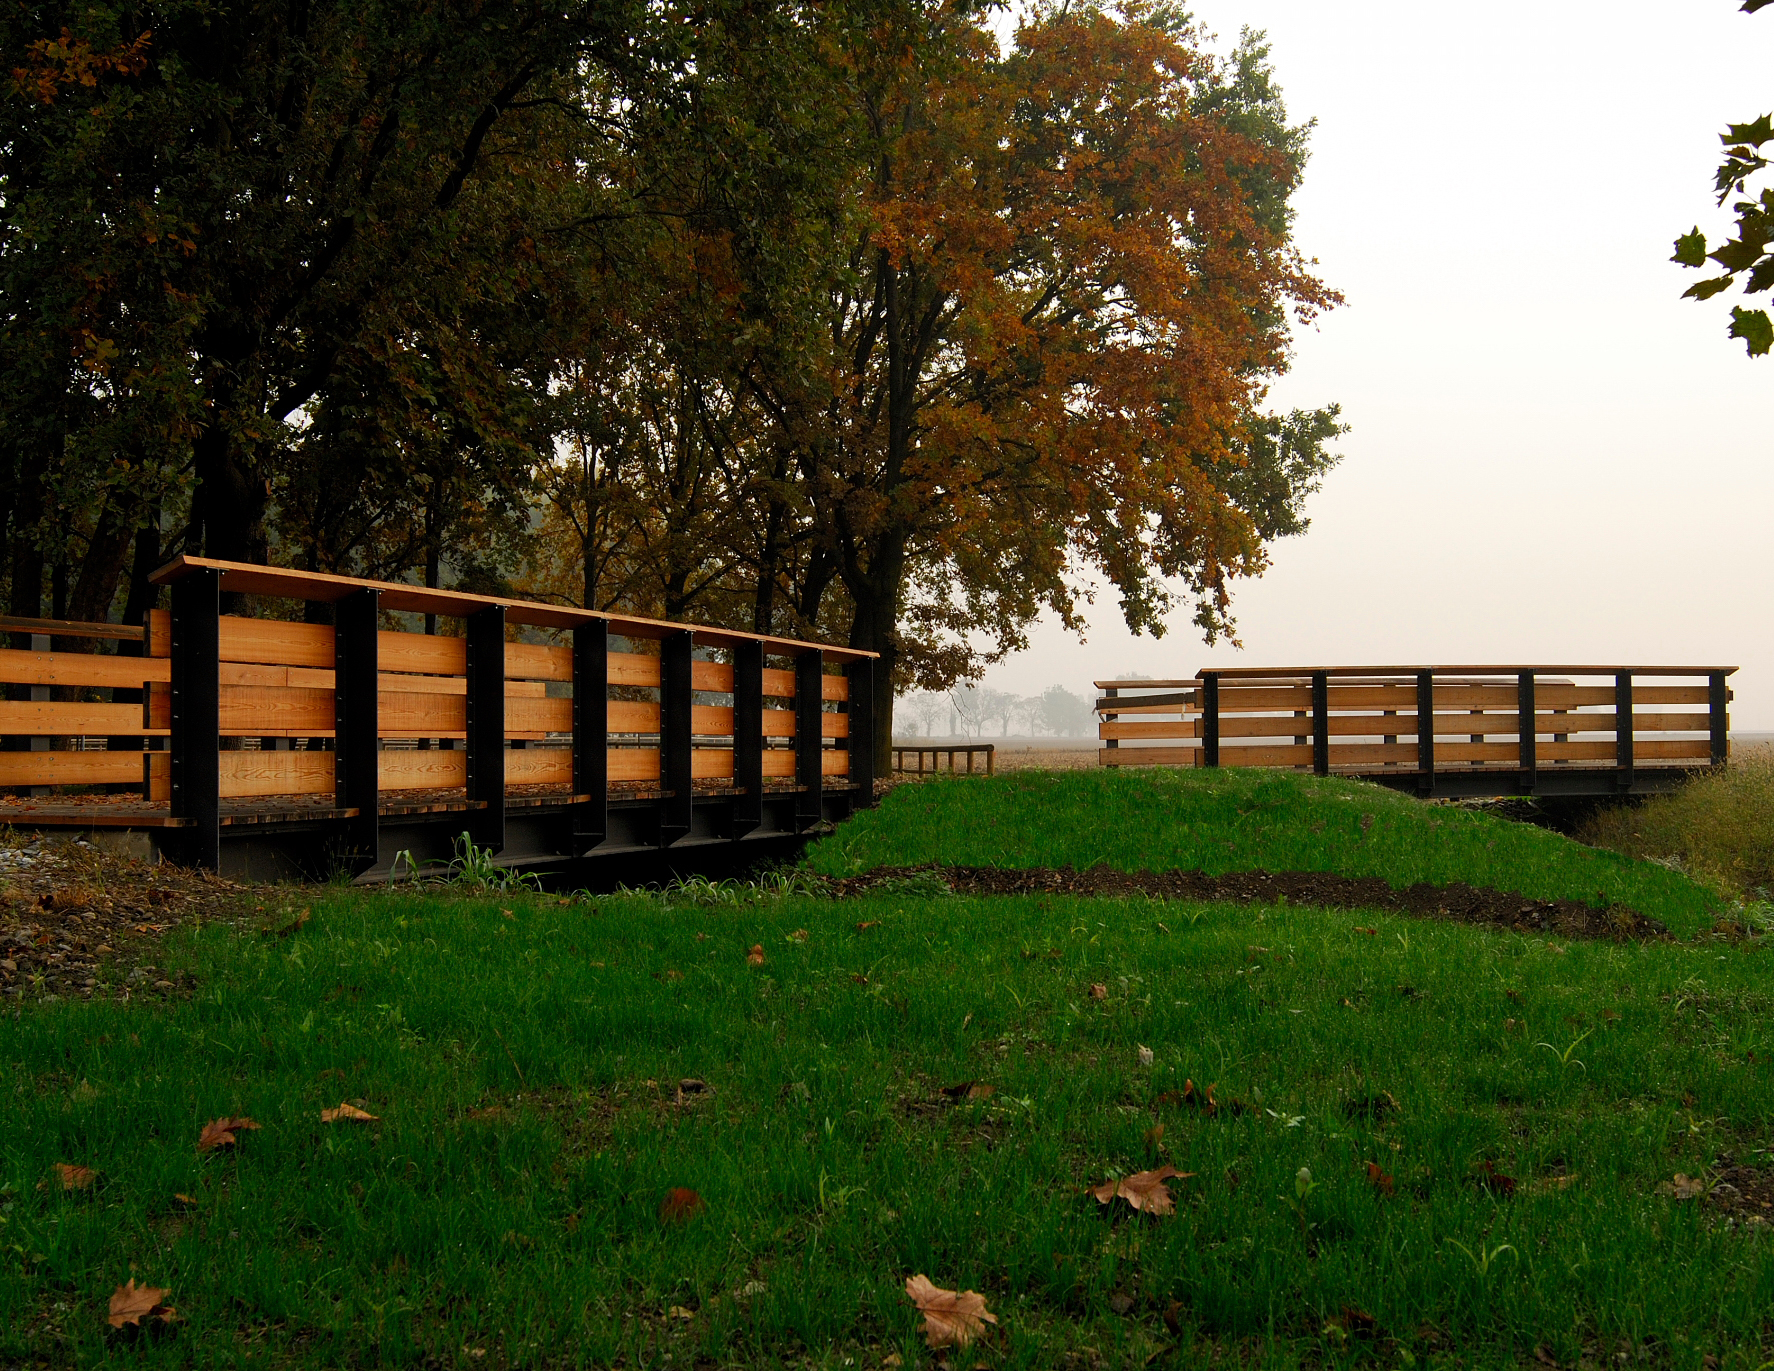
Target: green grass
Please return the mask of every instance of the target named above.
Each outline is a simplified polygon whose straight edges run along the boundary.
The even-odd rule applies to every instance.
[[[1582,840],[1634,856],[1673,864],[1730,899],[1768,903],[1774,890],[1774,755],[1764,748],[1722,770],[1695,777],[1676,792],[1636,804],[1611,807],[1592,816],[1578,832]]]
[[[1767,1237],[1656,1193],[1674,1172],[1702,1173],[1722,1150],[1757,1162],[1769,1142],[1772,979],[1760,944],[1568,945],[1444,924],[1306,910],[1055,899],[780,898],[731,909],[672,908],[638,896],[584,903],[313,891],[313,922],[281,941],[213,926],[176,931],[160,960],[199,979],[188,1001],[30,1004],[0,1021],[0,1066],[10,1094],[0,1156],[0,1362],[132,1366],[862,1366],[931,1365],[899,1287],[911,1273],[986,1293],[1003,1338],[957,1366],[1196,1365],[1218,1344],[1234,1359],[1288,1365],[1521,1366],[1542,1346],[1562,1363],[1614,1360],[1622,1340],[1664,1366],[1750,1370],[1765,1363],[1774,1284]],[[1167,1220],[1107,1218],[1082,1187],[1161,1159],[1194,1173]],[[104,1300],[128,1277],[171,1289],[182,1324],[172,1337],[125,1345],[104,1334]],[[1158,1100],[1190,1078],[1250,1103],[1249,1113],[1208,1118]],[[265,1125],[230,1156],[194,1151],[203,1122],[241,1112]],[[956,783],[897,796],[871,831],[885,833],[911,803],[943,804],[980,789]],[[56,1161],[100,1168],[92,1194],[38,1190]],[[707,1210],[687,1224],[663,1225],[657,1209],[672,1186],[697,1189]],[[379,1125],[323,1127],[319,1109],[362,1099]],[[1366,1340],[1327,1330],[1347,1304],[1374,1315],[1380,1333]],[[1125,806],[1103,827],[1105,856],[1139,850]],[[996,1086],[991,1098],[951,1107],[936,1089],[973,1078]],[[670,1086],[692,1075],[714,1087],[705,1103],[679,1108]],[[1486,1161],[1522,1182],[1508,1199],[1474,1182]],[[1351,811],[1402,814],[1387,797],[1352,790]],[[1299,1215],[1289,1205],[1301,1166],[1317,1182]],[[1373,1118],[1350,1105],[1385,1092],[1400,1106]],[[1368,1160],[1397,1178],[1391,1198],[1367,1184]],[[1492,830],[1448,814],[1441,833],[1462,838]],[[1080,860],[1076,836],[1030,860]],[[1634,890],[1632,866],[1600,866]]]
[[[1717,895],[1674,871],[1649,861],[1588,847],[1545,830],[1449,805],[1426,805],[1373,784],[1285,773],[1227,770],[1210,773],[1169,769],[1101,770],[1064,773],[1026,772],[992,778],[960,778],[899,787],[811,851],[808,864],[824,875],[847,876],[878,866],[929,863],[1018,867],[1104,864],[1124,870],[1198,869],[1213,874],[1252,869],[1322,871],[1384,878],[1396,886],[1459,881],[1513,891],[1534,898],[1624,904],[1665,922],[1680,936],[1710,925],[1724,909]]]

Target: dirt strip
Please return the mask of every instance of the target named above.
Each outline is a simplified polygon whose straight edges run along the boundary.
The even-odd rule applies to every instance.
[[[1369,909],[1556,937],[1632,941],[1669,938],[1669,929],[1658,921],[1619,904],[1600,908],[1572,900],[1542,901],[1515,893],[1457,883],[1396,888],[1377,877],[1358,878],[1308,870],[1274,873],[1259,870],[1212,876],[1198,871],[1126,872],[1100,865],[1081,871],[1069,867],[1017,869],[958,866],[885,867],[831,883],[834,894],[849,895],[937,876],[956,894],[999,895],[1144,895],[1162,899],[1298,904],[1341,909]]]

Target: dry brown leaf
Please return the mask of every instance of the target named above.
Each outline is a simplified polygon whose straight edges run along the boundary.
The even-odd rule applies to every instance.
[[[750,966],[761,966],[765,964],[765,955],[761,944],[755,944],[749,949],[746,959]]]
[[[1567,1190],[1579,1179],[1574,1173],[1541,1177],[1527,1183],[1525,1189],[1532,1194],[1546,1193]]]
[[[81,1165],[75,1165],[57,1162],[53,1166],[64,1191],[80,1190],[90,1188],[96,1180],[98,1174],[94,1169]]]
[[[940,1093],[954,1101],[988,1098],[995,1094],[995,1085],[972,1081],[966,1081],[941,1088]]]
[[[1146,1068],[1154,1064],[1155,1055],[1152,1049],[1144,1045],[1138,1045],[1136,1056],[1139,1065]]]
[[[1090,999],[1100,1001],[1106,999],[1108,991],[1106,985],[1102,983],[1092,983],[1088,989],[1088,995]]]
[[[686,1105],[711,1096],[713,1091],[706,1081],[695,1078],[682,1078],[676,1090],[675,1104]]]
[[[1659,1193],[1670,1195],[1678,1201],[1686,1201],[1696,1199],[1705,1195],[1707,1187],[1703,1179],[1698,1177],[1690,1177],[1684,1173],[1677,1173],[1672,1181],[1661,1184],[1658,1188]]]
[[[987,1312],[985,1298],[977,1292],[945,1290],[935,1285],[920,1273],[907,1278],[904,1291],[925,1318],[925,1335],[928,1346],[933,1349],[949,1346],[965,1347],[985,1332],[985,1324],[997,1324],[997,1317]]]
[[[1144,1139],[1148,1147],[1155,1150],[1161,1146],[1166,1127],[1163,1122],[1159,1122],[1144,1132]]]
[[[197,1145],[199,1152],[205,1152],[233,1146],[238,1142],[237,1132],[259,1130],[261,1126],[249,1117],[228,1118],[219,1118],[204,1126]]]
[[[810,934],[809,930],[803,929],[797,929],[788,936],[787,940],[796,943],[804,943],[809,940]]]
[[[197,1200],[193,1197],[184,1193],[175,1192],[173,1196],[174,1202],[181,1207],[191,1208],[196,1206]]]
[[[1173,1213],[1173,1200],[1164,1182],[1171,1178],[1188,1178],[1196,1174],[1179,1171],[1176,1167],[1167,1165],[1156,1169],[1139,1172],[1118,1180],[1110,1180],[1089,1188],[1087,1192],[1105,1206],[1118,1196],[1126,1201],[1133,1210],[1157,1216]]]
[[[856,923],[855,927],[857,932],[865,932],[880,924],[880,920],[867,920]]]
[[[177,1311],[161,1302],[170,1290],[138,1285],[132,1279],[124,1285],[117,1287],[110,1299],[108,1321],[113,1328],[121,1329],[128,1325],[142,1326],[143,1320],[156,1319],[164,1323],[173,1322]]]
[[[1395,1182],[1393,1176],[1387,1173],[1376,1163],[1368,1162],[1366,1166],[1367,1181],[1379,1195],[1390,1197],[1395,1194]]]
[[[311,920],[311,911],[304,907],[291,922],[277,928],[265,930],[266,936],[281,938],[290,936],[301,930]]]
[[[337,1107],[320,1111],[321,1122],[330,1124],[338,1121],[357,1122],[369,1122],[378,1121],[378,1117],[346,1102],[341,1102]]]
[[[660,1208],[660,1218],[662,1222],[671,1223],[685,1222],[701,1213],[706,1208],[702,1198],[693,1188],[677,1187],[669,1191]]]
[[[502,917],[515,920],[515,915],[513,911],[509,909],[501,908],[499,911]]]

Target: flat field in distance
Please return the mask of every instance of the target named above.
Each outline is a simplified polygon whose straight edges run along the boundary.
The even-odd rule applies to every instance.
[[[732,886],[594,898],[345,889],[264,891],[268,929],[311,918],[283,936],[182,924],[155,954],[185,993],[157,1001],[28,1002],[0,1020],[0,1066],[11,1089],[1,1164],[0,1364],[258,1367],[1072,1366],[1656,1366],[1753,1371],[1774,1356],[1774,1186],[1768,1163],[1774,986],[1761,937],[1570,943],[1373,913],[1127,899],[942,896],[921,876],[853,900]],[[1504,882],[1617,880],[1617,896],[1673,926],[1705,905],[1679,877],[1523,831],[1531,858],[1511,871],[1507,830],[1448,811],[1416,811],[1426,833],[1406,841],[1407,802],[1359,787],[1152,793],[1173,800],[1179,833],[1135,832],[1125,777],[1079,793],[1111,799],[1098,854],[1210,850],[1208,800],[1240,843],[1290,866],[1363,835],[1418,876],[1472,879],[1477,860]],[[1089,851],[976,782],[907,788],[815,851],[814,864],[846,869],[914,810],[1000,830],[1014,817],[1029,861],[1089,860]],[[979,1291],[999,1323],[962,1356],[928,1350],[903,1284],[919,1272],[944,1288]],[[105,1327],[111,1292],[130,1279],[165,1291],[179,1321],[164,1335],[125,1340]],[[1159,1166],[1176,1167],[1168,1216],[1099,1204],[1085,1188]],[[198,1152],[205,1124],[243,1115],[261,1124],[230,1148]],[[1283,848],[1281,814],[1322,810]],[[56,1164],[93,1168],[92,1184],[66,1190]],[[992,783],[1051,801],[1038,776]],[[964,835],[937,859],[980,860]],[[344,1102],[374,1121],[321,1121]]]
[[[1623,904],[1660,920],[1681,936],[1711,925],[1724,911],[1724,901],[1678,872],[1652,862],[1582,845],[1552,832],[1452,805],[1427,804],[1370,783],[1257,770],[1098,769],[1062,773],[1024,772],[994,778],[956,777],[898,787],[810,851],[808,864],[819,873],[840,878],[878,867],[922,864],[1086,868],[1100,863],[1126,871],[1200,870],[1211,875],[1250,870],[1332,872],[1346,876],[1383,878],[1393,885],[1460,882],[1519,893],[1532,898]]]

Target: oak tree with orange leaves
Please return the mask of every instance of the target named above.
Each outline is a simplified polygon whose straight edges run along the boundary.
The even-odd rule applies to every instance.
[[[1302,529],[1299,503],[1334,459],[1324,445],[1341,431],[1336,409],[1264,415],[1265,387],[1288,367],[1290,330],[1338,301],[1292,243],[1290,200],[1304,165],[1307,128],[1289,125],[1259,37],[1249,35],[1224,59],[1174,10],[1135,0],[1116,9],[1058,4],[1035,9],[1002,56],[979,11],[939,3],[914,14],[857,62],[860,179],[845,253],[821,306],[818,354],[795,367],[758,367],[751,379],[793,455],[817,543],[849,608],[849,644],[882,653],[875,709],[889,720],[896,686],[943,686],[1024,642],[1027,626],[1044,610],[1078,631],[1092,577],[1114,586],[1130,627],[1161,634],[1180,580],[1208,639],[1229,630],[1230,582],[1265,569],[1267,541]]]

